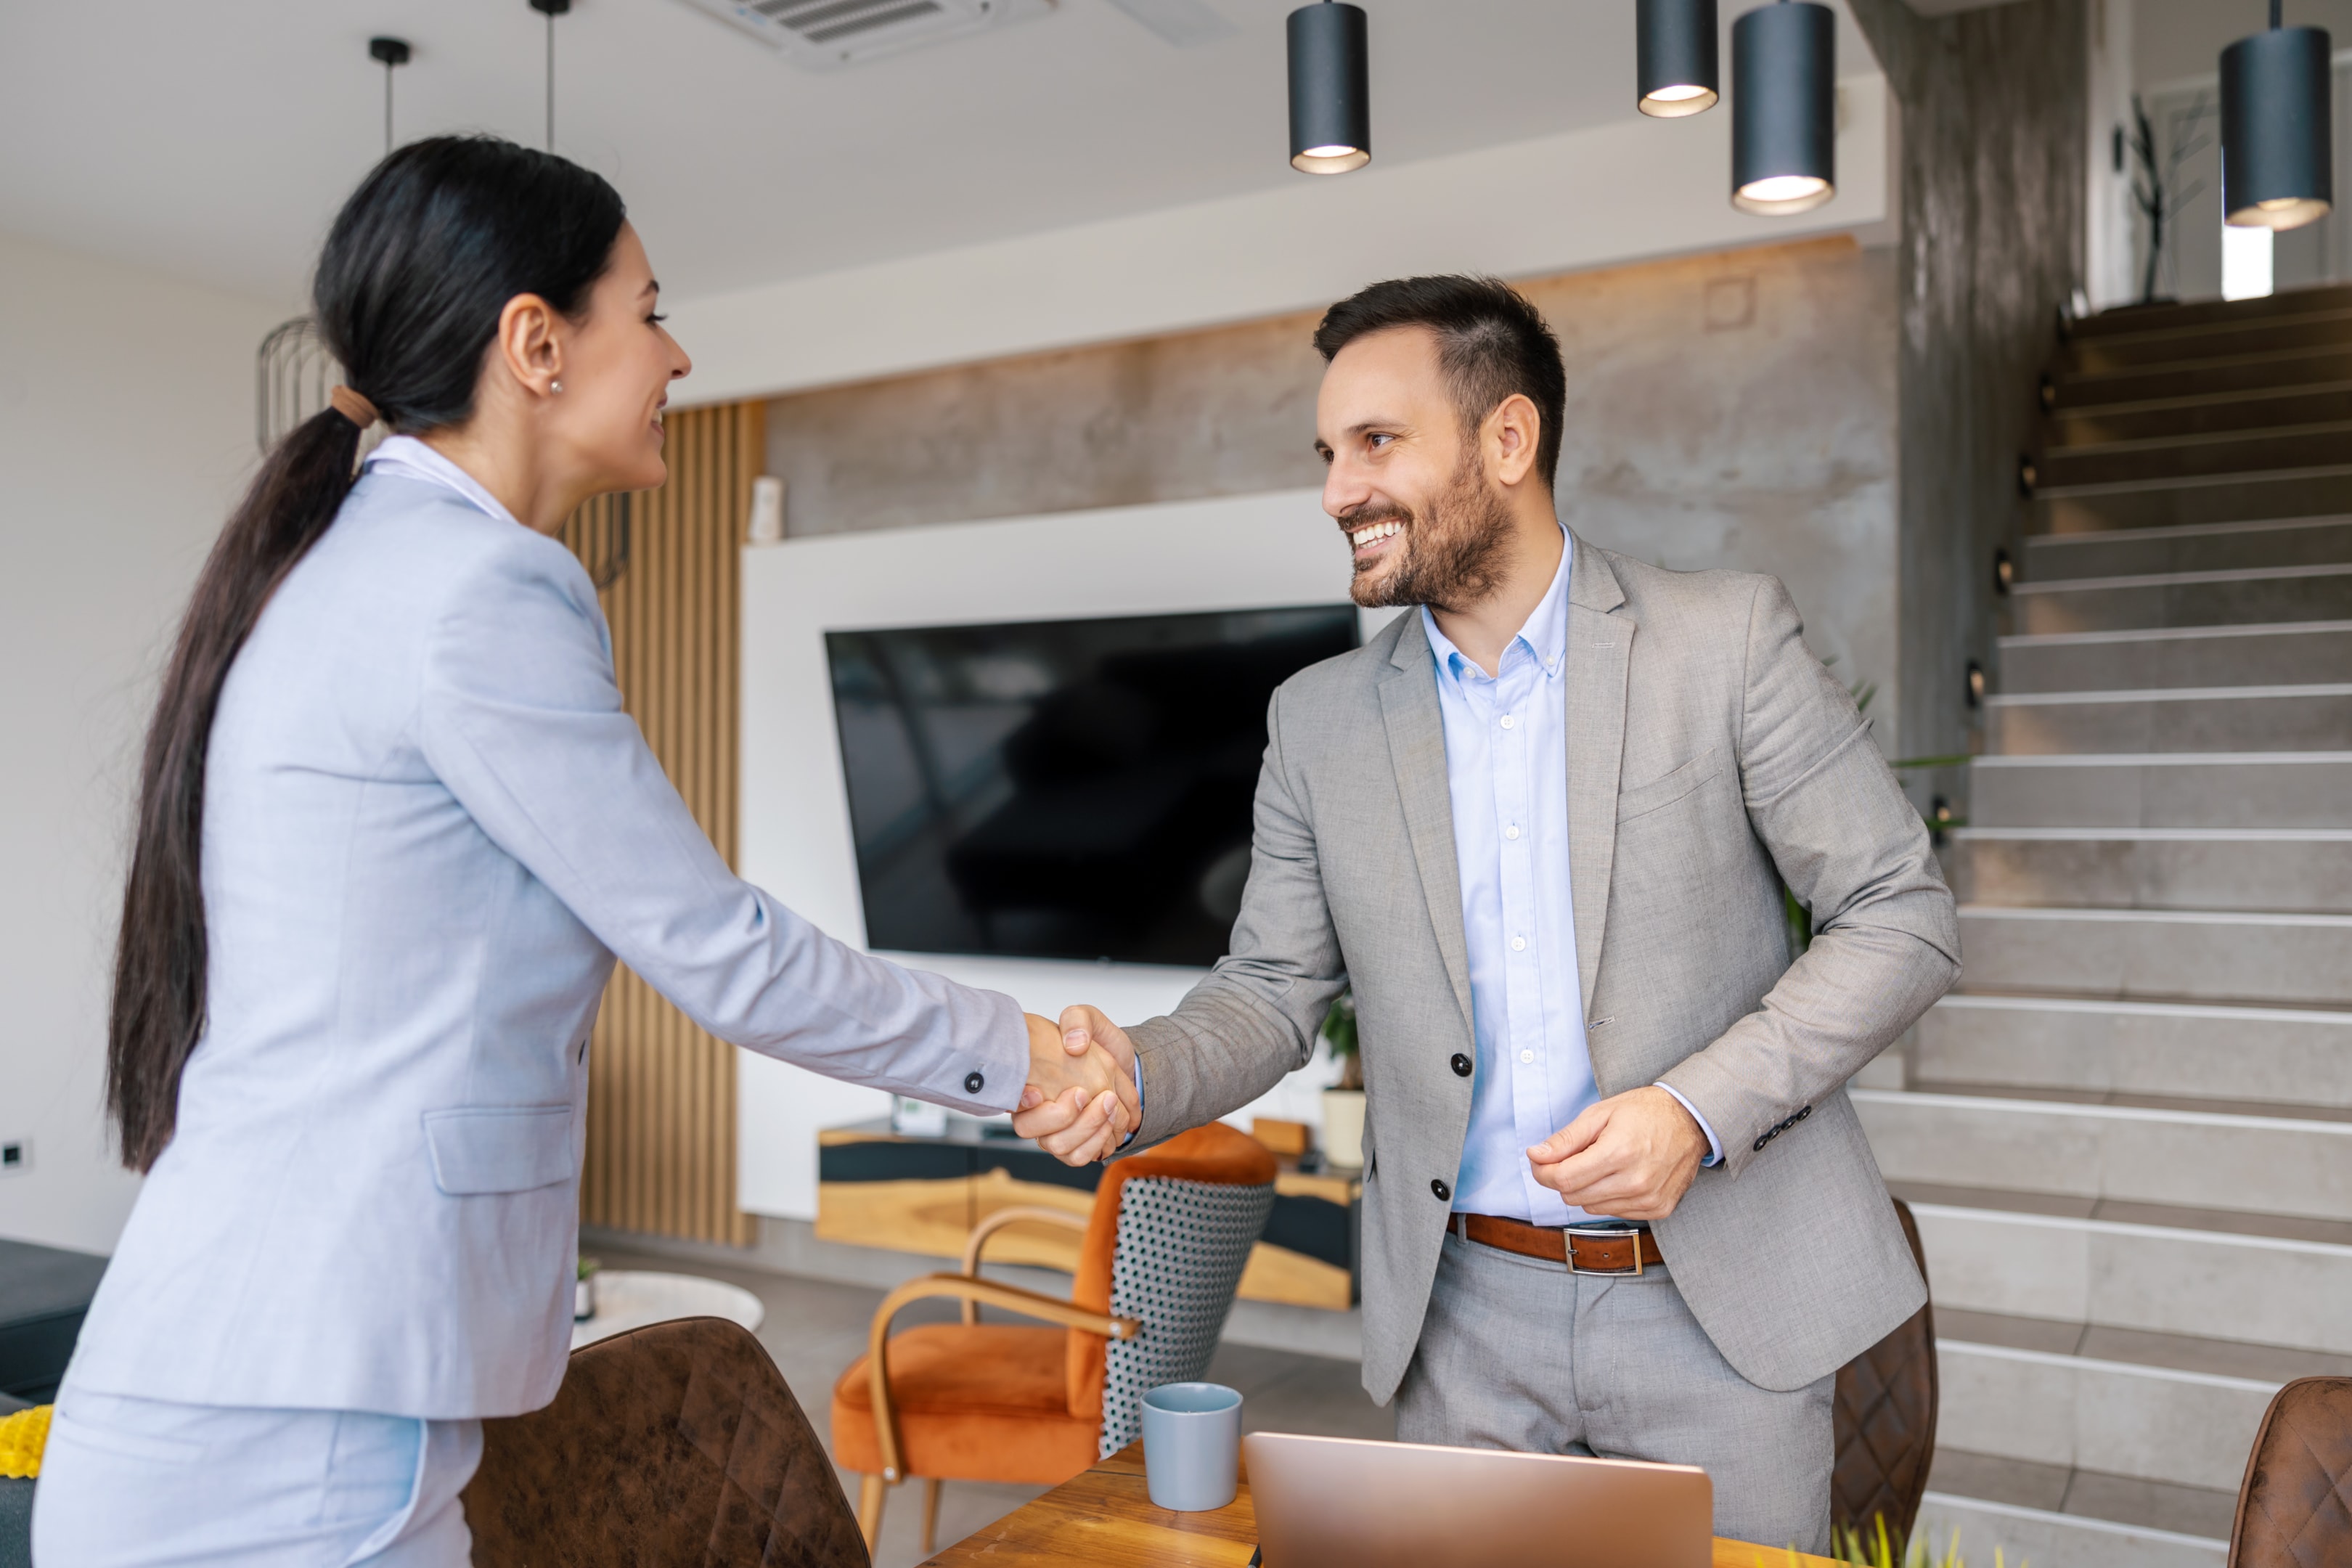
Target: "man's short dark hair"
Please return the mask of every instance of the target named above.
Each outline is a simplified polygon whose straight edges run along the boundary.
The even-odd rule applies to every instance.
[[[1431,330],[1437,341],[1440,366],[1467,433],[1475,433],[1488,415],[1513,394],[1524,394],[1540,413],[1536,465],[1548,489],[1556,480],[1566,396],[1565,371],[1559,341],[1539,312],[1525,297],[1497,279],[1466,276],[1435,276],[1388,280],[1369,287],[1328,309],[1314,334],[1313,344],[1328,363],[1347,344],[1368,334],[1405,326]]]

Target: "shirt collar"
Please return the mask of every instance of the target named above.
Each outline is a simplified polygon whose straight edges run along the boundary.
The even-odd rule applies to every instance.
[[[1525,647],[1549,679],[1558,677],[1563,658],[1566,637],[1568,595],[1572,569],[1574,542],[1562,526],[1563,546],[1560,560],[1550,585],[1512,642]],[[1476,668],[1441,630],[1427,605],[1419,607],[1424,632],[1441,673],[1458,678],[1463,668]]]
[[[369,453],[362,465],[362,470],[381,468],[389,472],[438,485],[453,490],[491,516],[510,522],[516,521],[510,512],[467,472],[429,445],[412,436],[395,435],[386,438]]]

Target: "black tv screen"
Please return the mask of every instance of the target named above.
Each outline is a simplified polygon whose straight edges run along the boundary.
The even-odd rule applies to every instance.
[[[825,634],[868,945],[908,952],[989,954],[1207,966],[1224,953],[1249,865],[1252,805],[1273,689],[1301,668],[1358,646],[1357,610],[1342,605]]]

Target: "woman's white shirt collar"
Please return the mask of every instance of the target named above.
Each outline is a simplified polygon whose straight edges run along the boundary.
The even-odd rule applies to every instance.
[[[494,517],[514,523],[514,516],[468,473],[430,446],[415,437],[394,435],[383,441],[365,458],[362,470],[379,468],[408,478],[441,485],[457,492],[472,504]]]

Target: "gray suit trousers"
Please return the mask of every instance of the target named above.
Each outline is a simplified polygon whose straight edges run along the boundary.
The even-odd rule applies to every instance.
[[[1444,1238],[1419,1342],[1397,1394],[1398,1436],[1402,1441],[1539,1453],[1580,1454],[1700,1466],[1714,1482],[1714,1532],[1727,1538],[1821,1553],[1830,1551],[1833,1373],[1787,1393],[1759,1388],[1732,1368],[1695,1318],[1664,1266],[1638,1276],[1572,1275],[1564,1265],[1502,1252],[1448,1234]]]

